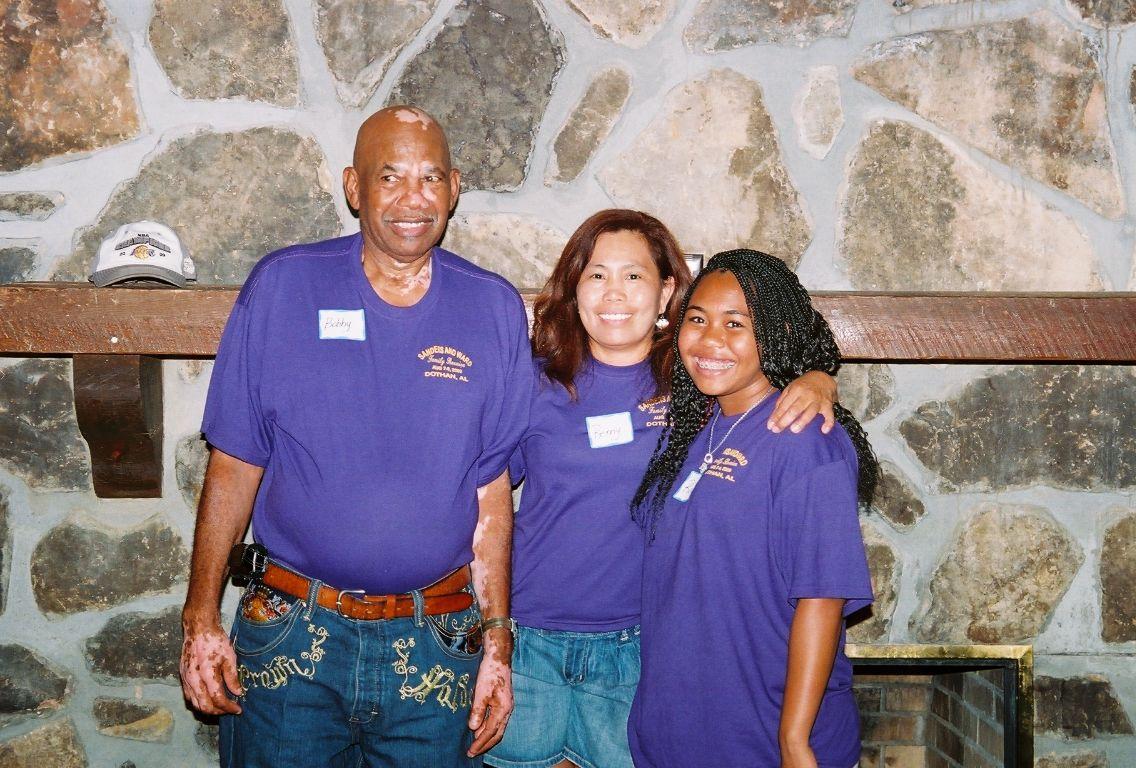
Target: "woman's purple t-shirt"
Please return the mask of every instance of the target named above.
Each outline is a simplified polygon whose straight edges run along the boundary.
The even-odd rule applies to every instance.
[[[647,362],[621,368],[590,360],[576,378],[578,400],[572,401],[564,387],[545,378],[539,360],[535,364],[537,382],[529,428],[509,465],[513,482],[525,481],[514,529],[512,614],[521,625],[565,631],[603,632],[638,624],[641,594],[642,534],[630,517],[629,503],[655,446],[666,412],[666,400],[652,397],[656,387]]]
[[[708,451],[708,428],[696,438],[657,524],[656,537],[645,551],[641,649],[642,675],[629,722],[629,740],[636,767],[664,768],[712,765],[716,768],[775,768],[780,765],[778,733],[786,674],[789,632],[798,598],[845,598],[844,616],[872,602],[872,588],[858,519],[856,454],[846,432],[838,426],[828,435],[821,434],[819,418],[801,433],[774,435],[765,426],[775,404],[772,398],[747,416],[714,454],[714,461],[684,503],[673,496]],[[852,667],[844,652],[844,634],[809,742],[822,768],[850,768],[859,760],[859,718],[851,687]],[[736,417],[720,417],[715,429],[715,445],[737,421]]]

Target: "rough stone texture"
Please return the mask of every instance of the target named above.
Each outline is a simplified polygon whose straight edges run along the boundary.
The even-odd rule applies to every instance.
[[[1107,642],[1126,642],[1136,640],[1136,538],[1136,515],[1129,515],[1110,526],[1105,533],[1100,556],[1100,594],[1102,618],[1102,638]]]
[[[871,608],[870,617],[848,628],[848,638],[850,642],[866,643],[887,641],[889,629],[897,600],[902,568],[902,562],[891,544],[866,521],[862,521],[861,525],[871,573],[875,601]]]
[[[173,684],[178,683],[178,665],[182,636],[180,618],[181,606],[174,606],[155,614],[136,612],[122,614],[111,618],[101,630],[85,642],[87,664],[96,677],[110,683],[136,683],[135,678]]]
[[[847,184],[841,206],[842,225],[839,246],[854,287],[864,290],[977,290],[1066,291],[1100,289],[1093,246],[1074,220],[1035,196],[1000,179],[932,135],[904,122],[880,121],[872,124],[859,146],[849,168]]]
[[[95,224],[81,233],[71,258],[56,269],[56,279],[86,279],[90,258],[105,237],[123,222],[152,219],[172,227],[195,262],[199,284],[241,283],[254,263],[266,253],[289,244],[314,241],[340,234],[341,227],[331,192],[331,184],[321,150],[314,140],[277,128],[256,128],[234,133],[198,133],[178,139],[147,162],[136,177],[117,188]]]
[[[1094,26],[1104,28],[1127,25],[1136,23],[1136,4],[1130,0],[1069,0],[1069,4],[1085,21]]]
[[[631,78],[627,71],[619,67],[612,67],[602,71],[593,79],[584,95],[560,130],[553,144],[551,156],[545,182],[570,182],[580,174],[611,131],[630,95]]]
[[[71,679],[69,675],[30,649],[20,645],[0,645],[0,728],[31,717],[45,717],[64,706],[71,693]]]
[[[840,93],[838,69],[832,65],[810,68],[807,81],[794,100],[793,113],[797,128],[798,142],[803,149],[817,159],[822,159],[827,155],[844,123],[844,117]]]
[[[0,247],[0,284],[20,282],[28,280],[35,269],[36,253],[34,249],[22,246],[12,246],[10,247]]]
[[[1110,768],[1110,763],[1105,753],[1098,751],[1087,751],[1066,754],[1052,753],[1037,757],[1034,768]]]
[[[1050,14],[1044,11],[1023,19],[956,30],[928,32],[878,43],[853,69],[854,76],[886,96],[948,130],[997,159],[1079,199],[1106,216],[1115,217],[1123,212],[1123,199],[1107,119],[1104,84],[1087,39]]]
[[[9,193],[0,193],[0,221],[25,220],[42,221],[52,215],[64,202],[64,196],[57,192],[11,192]]]
[[[316,0],[316,30],[330,69],[336,79],[337,94],[344,105],[360,107],[370,99],[390,64],[407,43],[414,39],[423,25],[430,19],[438,4],[437,0]]]
[[[199,719],[194,735],[194,740],[202,751],[211,756],[217,756],[219,753],[219,728],[216,718],[206,716]]]
[[[896,528],[902,530],[911,528],[925,515],[925,508],[916,490],[898,467],[890,461],[882,460],[880,464],[879,479],[871,503],[871,508]]]
[[[891,0],[890,4],[895,13],[905,13],[910,11],[928,7],[961,3],[965,0]]]
[[[82,490],[90,487],[89,456],[75,419],[74,401],[69,362],[31,359],[0,370],[0,463],[31,486],[39,489]]]
[[[967,519],[932,575],[929,588],[922,596],[920,607],[911,620],[911,630],[919,641],[938,642],[1014,643],[1030,641],[1040,633],[1084,560],[1080,545],[1046,511],[1038,507],[984,503]]]
[[[689,50],[710,52],[730,50],[758,43],[794,43],[803,45],[823,37],[841,37],[846,36],[855,15],[856,0],[702,0],[684,33],[684,40]]]
[[[895,397],[895,381],[889,366],[882,364],[846,364],[841,367],[838,376],[839,399],[841,404],[848,408],[860,422],[870,421],[892,405]]]
[[[567,240],[564,233],[532,217],[510,214],[471,214],[455,216],[451,221],[442,245],[485,268],[501,274],[521,290],[541,289],[548,278]]]
[[[671,17],[675,9],[675,0],[566,0],[567,4],[587,21],[598,34],[633,48],[639,48],[646,44]]]
[[[1073,739],[1087,739],[1102,735],[1124,735],[1133,733],[1133,727],[1109,679],[1100,675],[1091,674],[1077,678],[1036,677],[1034,682],[1035,700],[1035,727],[1040,731],[1056,734]]]
[[[539,125],[547,106],[555,80],[564,61],[564,47],[560,34],[547,25],[539,8],[530,0],[462,0],[447,18],[441,32],[407,67],[387,103],[411,103],[426,109],[445,126],[456,166],[463,172],[463,186],[467,189],[514,190],[522,184]]]
[[[601,183],[616,204],[648,211],[660,217],[674,232],[684,250],[709,254],[737,246],[758,246],[795,267],[811,238],[810,226],[781,159],[776,130],[770,121],[759,85],[732,69],[717,69],[668,93],[663,111],[624,153],[599,174]]]
[[[192,359],[180,361],[177,366],[178,374],[182,381],[188,383],[192,383],[198,380],[204,374],[210,374],[212,370],[213,360]]]
[[[31,579],[36,601],[42,611],[51,614],[67,614],[90,610],[100,610],[127,602],[139,596],[166,591],[187,574],[189,558],[181,539],[161,517],[155,516],[131,529],[123,531],[93,527],[76,522],[66,522],[49,531],[37,544],[31,558]]]
[[[0,484],[0,616],[6,609],[11,567],[12,549],[12,532],[9,521],[10,510],[9,497],[9,490]]]
[[[175,91],[184,98],[215,99],[238,97],[289,106],[299,103],[298,68],[295,47],[282,0],[230,0],[224,3],[204,2],[200,0],[156,0],[149,31],[151,48],[173,84]]]
[[[158,703],[103,697],[95,698],[93,712],[98,732],[108,736],[139,741],[169,743],[174,724],[172,711]]]
[[[177,482],[183,498],[191,511],[196,512],[202,489],[209,455],[207,443],[198,432],[182,438],[178,443],[175,450],[175,470]]]
[[[0,23],[0,96],[0,172],[20,169],[54,156],[94,150],[134,138],[141,129],[127,53],[111,33],[103,4],[98,0],[75,0],[65,3],[48,0],[24,0],[18,3],[6,3]]]
[[[84,768],[88,765],[81,741],[73,723],[69,718],[51,723],[25,734],[0,743],[0,765],[4,768]]]
[[[950,400],[925,403],[899,425],[899,431],[923,464],[940,474],[942,490],[1001,490],[1039,483],[1059,487],[1088,490],[1124,490],[1136,487],[1136,377],[1132,368],[1096,366],[1031,366],[1005,369],[972,382]]]

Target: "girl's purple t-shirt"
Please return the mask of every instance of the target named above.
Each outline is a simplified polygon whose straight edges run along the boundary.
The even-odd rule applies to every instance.
[[[653,397],[656,386],[648,362],[620,368],[590,360],[577,377],[578,400],[572,401],[564,387],[544,377],[540,360],[534,364],[537,381],[529,427],[510,463],[512,482],[525,481],[514,527],[512,614],[521,625],[565,631],[600,632],[625,628],[639,622],[641,592],[642,534],[630,516],[629,503],[654,448],[666,414],[667,400]]]
[[[846,432],[838,426],[828,435],[821,434],[819,418],[801,433],[774,435],[765,426],[775,403],[771,397],[737,425],[685,502],[673,498],[684,480],[699,466],[708,449],[708,428],[697,436],[658,522],[655,538],[645,550],[641,648],[642,674],[629,722],[629,740],[636,767],[663,768],[712,765],[718,768],[776,768],[780,763],[778,732],[786,675],[789,632],[798,598],[845,598],[844,616],[872,602],[870,577],[858,519],[856,454]],[[852,667],[845,654],[842,630],[837,656],[809,742],[822,768],[851,768],[859,759],[859,718],[852,692]],[[715,428],[715,446],[737,421],[736,417],[720,417]]]
[[[361,264],[361,238],[357,235],[277,251],[261,260],[246,280],[226,327],[212,374],[202,429],[212,446],[265,470],[251,519],[254,536],[275,559],[339,589],[362,589],[374,594],[403,593],[429,584],[472,559],[472,539],[478,516],[477,488],[500,476],[526,427],[532,391],[531,364],[524,307],[518,292],[503,279],[437,247],[433,252],[431,284],[422,299],[412,307],[395,307],[381,300],[368,282]]]

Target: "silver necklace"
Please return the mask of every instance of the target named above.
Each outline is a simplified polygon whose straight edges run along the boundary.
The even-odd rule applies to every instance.
[[[716,447],[714,443],[714,428],[722,410],[720,405],[715,413],[710,425],[708,445],[708,451],[704,456],[698,472],[701,476],[713,462],[715,453],[722,448],[732,432],[750,413],[762,403],[774,392],[775,388],[771,385],[767,391],[741,415],[739,419],[732,424]]]

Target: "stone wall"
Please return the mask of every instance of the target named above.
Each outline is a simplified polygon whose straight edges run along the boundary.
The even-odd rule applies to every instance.
[[[362,115],[392,100],[413,100],[443,120],[467,183],[446,244],[528,288],[538,286],[568,233],[593,210],[614,204],[643,207],[669,222],[687,250],[709,252],[748,243],[780,254],[816,289],[1129,290],[1136,288],[1136,12],[1130,2],[1102,0],[683,0],[237,0],[225,4],[190,0],[11,0],[0,7],[0,280],[83,279],[98,240],[125,221],[150,217],[174,226],[194,257],[203,283],[238,283],[259,256],[276,246],[355,230],[337,182]],[[1136,766],[1136,610],[1130,597],[1136,584],[1136,381],[1130,368],[851,365],[841,377],[842,393],[863,418],[885,466],[884,493],[863,520],[880,597],[875,614],[852,631],[861,642],[1028,642],[1037,647],[1039,766]],[[89,461],[75,425],[68,361],[6,359],[0,367],[0,765],[208,766],[216,730],[186,713],[175,680],[178,621],[203,454],[198,428],[210,364],[172,361],[165,365],[165,496],[159,500],[97,500],[91,491]]]

